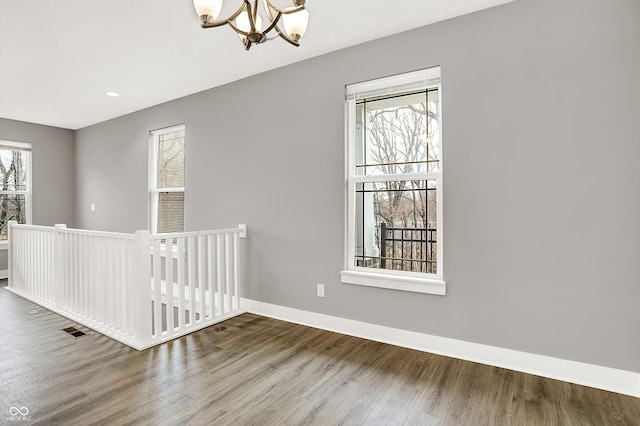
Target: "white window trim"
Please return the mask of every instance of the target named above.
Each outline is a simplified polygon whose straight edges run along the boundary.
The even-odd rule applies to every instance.
[[[345,229],[346,229],[344,246],[345,260],[344,269],[341,273],[341,279],[343,283],[421,293],[440,295],[446,295],[446,284],[443,273],[443,181],[442,175],[443,165],[442,146],[440,153],[440,171],[402,175],[389,175],[361,176],[355,175],[356,165],[356,102],[361,99],[414,90],[419,90],[438,87],[440,118],[442,123],[442,99],[440,80],[440,67],[431,68],[350,85],[346,87],[345,118],[345,188],[346,196]],[[405,180],[421,180],[436,179],[438,228],[436,232],[437,246],[437,274],[378,269],[355,266],[355,191],[357,183],[361,182]],[[440,135],[442,145],[442,127]]]
[[[27,190],[11,191],[0,190],[0,194],[12,194],[25,195],[26,224],[32,224],[32,147],[32,143],[3,140],[0,140],[0,149],[19,150],[29,152],[29,154],[26,158],[27,178]],[[8,248],[9,240],[2,240],[0,243],[0,250],[7,250]]]
[[[158,197],[160,193],[171,192],[185,192],[185,187],[157,188],[157,164],[158,144],[159,136],[164,134],[176,132],[182,130],[186,130],[185,124],[172,126],[151,131],[149,137],[149,173],[148,177],[149,199],[149,229],[152,234],[157,234]]]

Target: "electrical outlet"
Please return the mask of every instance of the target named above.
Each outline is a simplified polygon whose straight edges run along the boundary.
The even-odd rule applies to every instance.
[[[95,211],[96,207],[97,206],[93,203],[90,204],[90,209],[91,211]]]
[[[317,284],[317,296],[320,297],[325,297],[325,288],[324,284]]]

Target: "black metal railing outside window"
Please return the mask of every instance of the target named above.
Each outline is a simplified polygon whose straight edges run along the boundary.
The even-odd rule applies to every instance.
[[[432,273],[436,273],[437,263],[437,230],[433,228],[414,228],[392,227],[388,226],[384,221],[380,225],[379,241],[380,255],[380,268],[385,269]]]
[[[437,274],[437,228],[391,227],[382,221],[376,228],[376,240],[379,250],[379,256],[361,255],[356,255],[356,265],[365,267],[401,271],[421,272],[433,274]]]

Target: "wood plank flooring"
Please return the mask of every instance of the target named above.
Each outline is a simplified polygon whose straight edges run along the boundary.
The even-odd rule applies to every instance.
[[[488,366],[402,348],[253,315],[246,314],[223,323],[226,329],[217,331],[212,327],[143,352],[136,351],[70,321],[0,288],[0,424],[24,424],[10,414],[11,407],[28,408],[29,424],[180,425],[612,425],[640,425],[640,399]],[[71,325],[88,334],[76,339],[61,330]]]

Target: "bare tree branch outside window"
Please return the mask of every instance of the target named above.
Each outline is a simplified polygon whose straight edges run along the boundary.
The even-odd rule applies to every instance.
[[[7,223],[13,219],[19,223],[26,223],[26,197],[24,193],[20,193],[15,191],[26,191],[26,159],[27,153],[18,150],[0,149],[0,180],[1,184],[0,203],[0,240],[6,240],[8,237]]]

